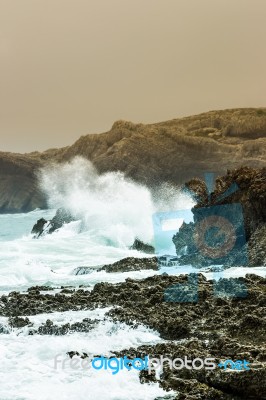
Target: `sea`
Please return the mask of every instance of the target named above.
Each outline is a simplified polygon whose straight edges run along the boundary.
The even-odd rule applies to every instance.
[[[195,272],[192,266],[164,266],[158,271],[151,270],[111,273],[96,270],[100,266],[112,263],[127,257],[152,257],[129,248],[137,237],[146,243],[154,243],[153,217],[155,213],[184,209],[190,211],[193,205],[193,199],[171,187],[162,185],[156,198],[146,187],[129,180],[120,173],[109,173],[100,175],[88,161],[79,158],[59,167],[55,165],[43,169],[39,174],[40,185],[48,200],[48,210],[37,209],[29,213],[7,214],[0,215],[0,297],[13,291],[26,292],[29,287],[39,285],[50,286],[53,290],[48,293],[56,294],[62,286],[76,286],[85,285],[90,290],[99,282],[119,283],[128,278],[141,279],[161,273],[176,274]],[[151,400],[167,394],[156,384],[140,384],[138,371],[123,370],[114,376],[111,371],[87,369],[71,369],[67,363],[65,368],[55,367],[55,358],[58,354],[64,358],[67,352],[72,350],[97,355],[111,355],[113,351],[117,351],[146,344],[154,344],[163,342],[158,332],[141,325],[136,328],[105,318],[105,313],[110,309],[100,309],[60,312],[28,316],[36,329],[48,319],[59,325],[81,321],[85,318],[100,319],[100,323],[88,333],[76,332],[62,336],[44,335],[29,335],[29,327],[11,329],[8,325],[8,318],[0,316],[0,400],[50,400],[54,399],[83,400],[97,399],[106,400]],[[76,217],[76,221],[67,224],[52,234],[35,239],[31,233],[32,227],[39,218],[51,219],[59,207],[64,207]],[[266,275],[266,268],[246,268],[234,267],[218,273],[202,271],[208,279],[243,276],[247,273],[255,273],[262,276]],[[84,275],[75,275],[76,267],[91,267],[89,273]],[[164,250],[174,256],[173,243],[169,243],[169,248]]]

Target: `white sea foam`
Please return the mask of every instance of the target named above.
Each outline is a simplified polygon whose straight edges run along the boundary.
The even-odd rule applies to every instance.
[[[89,162],[78,158],[64,165],[47,168],[41,172],[41,184],[49,199],[50,210],[36,210],[28,214],[0,215],[0,294],[15,290],[25,290],[28,286],[46,284],[53,286],[86,284],[91,290],[96,282],[106,282],[115,283],[123,281],[128,277],[139,279],[164,272],[175,274],[195,272],[193,267],[165,267],[159,272],[151,270],[109,274],[104,271],[97,272],[94,268],[88,275],[75,276],[71,273],[76,267],[87,266],[93,267],[114,262],[128,256],[138,257],[147,255],[128,249],[136,237],[146,242],[153,243],[152,214],[157,211],[171,211],[190,208],[193,204],[191,199],[167,184],[159,190],[157,197],[152,196],[148,189],[127,179],[120,173],[110,173],[99,176]],[[76,321],[89,317],[102,319],[100,324],[88,333],[75,333],[61,337],[51,336],[27,335],[27,328],[13,330],[10,334],[2,334],[0,345],[1,363],[0,380],[6,384],[1,384],[0,400],[50,400],[55,398],[72,400],[81,399],[125,400],[152,399],[165,393],[156,385],[141,385],[136,371],[123,371],[115,376],[107,371],[95,371],[53,370],[53,360],[56,354],[74,350],[100,354],[148,343],[157,343],[160,339],[157,333],[142,326],[133,329],[123,324],[118,325],[109,320],[103,320],[104,310],[87,311],[46,314],[29,317],[37,327],[48,318],[59,324]],[[40,218],[52,219],[58,207],[64,207],[77,217],[78,221],[66,225],[57,232],[38,239],[33,239],[30,233],[35,222]],[[250,271],[265,276],[266,268],[231,268],[221,273],[203,272],[208,279],[231,276],[243,276]],[[7,318],[1,317],[0,323],[7,325]]]
[[[51,208],[56,208],[63,207],[71,212],[71,214],[82,220],[82,225],[81,229],[87,231],[104,244],[112,244],[119,247],[128,246],[132,244],[136,236],[145,241],[151,241],[152,237],[152,230],[151,215],[155,211],[151,196],[148,189],[124,178],[123,174],[116,172],[110,172],[99,176],[90,162],[81,158],[77,158],[59,167],[57,166],[47,167],[41,171],[41,183],[43,189],[47,194]]]
[[[1,335],[0,351],[1,355],[1,363],[0,378],[2,383],[0,399],[11,400],[17,399],[30,400],[50,400],[54,398],[75,400],[80,399],[93,400],[97,398],[105,400],[145,399],[152,400],[157,396],[161,396],[165,394],[158,384],[146,385],[140,385],[137,371],[122,371],[115,376],[109,371],[96,371],[90,368],[85,370],[80,369],[76,370],[70,368],[69,363],[62,370],[60,362],[55,370],[55,356],[59,355],[58,359],[62,361],[66,357],[66,353],[72,350],[86,353],[90,355],[111,355],[111,351],[119,351],[131,347],[136,347],[143,344],[155,344],[161,342],[158,333],[140,325],[136,330],[124,324],[116,324],[109,320],[103,320],[104,310],[99,309],[92,311],[84,311],[77,313],[71,312],[51,314],[29,317],[37,326],[48,317],[58,323],[81,320],[83,318],[97,318],[102,321],[98,326],[88,333],[78,333],[62,336],[51,336],[27,335],[25,329],[23,334],[22,330],[15,330],[10,334]]]
[[[82,266],[97,266],[114,262],[128,256],[147,256],[136,251],[128,250],[136,237],[148,243],[153,243],[153,233],[152,216],[154,212],[170,210],[179,208],[184,209],[192,206],[192,200],[187,196],[178,192],[169,185],[165,185],[161,187],[155,199],[147,188],[126,178],[120,173],[113,172],[99,175],[90,162],[79,157],[66,164],[49,166],[40,171],[40,183],[47,196],[51,209],[46,211],[37,210],[28,214],[0,215],[0,288],[5,291],[12,287],[21,287],[48,282],[65,283],[88,281],[88,277],[74,277],[70,275],[74,268]],[[79,220],[66,225],[58,231],[37,240],[32,238],[30,233],[33,226],[39,218],[51,219],[60,206],[68,210]],[[98,281],[100,275],[91,275],[91,279]],[[137,277],[140,273],[130,274]]]
[[[59,166],[55,165],[44,168],[40,173],[40,180],[43,191],[47,194],[50,207],[55,208],[63,207],[83,222],[78,226],[83,231],[87,231],[93,238],[101,243],[121,247],[129,247],[137,237],[145,242],[152,242],[153,236],[152,216],[156,211],[164,209],[188,208],[192,206],[192,201],[187,195],[178,193],[176,189],[167,184],[161,187],[155,200],[147,188],[128,179],[120,172],[110,172],[99,175],[91,163],[83,158],[77,157],[70,162]]]

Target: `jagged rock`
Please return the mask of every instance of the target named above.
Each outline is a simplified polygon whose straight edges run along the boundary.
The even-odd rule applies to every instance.
[[[130,257],[123,259],[112,264],[106,265],[105,265],[96,271],[100,271],[104,270],[109,273],[120,272],[138,271],[143,270],[158,270],[158,260],[156,257],[148,258],[139,258]]]
[[[96,326],[99,322],[100,321],[96,319],[94,320],[87,318],[82,320],[82,322],[78,322],[71,324],[68,323],[60,326],[54,324],[51,320],[47,320],[45,324],[43,324],[39,327],[37,331],[31,331],[31,334],[38,333],[36,334],[45,335],[54,335],[59,336],[64,335],[75,332],[88,332],[95,328]]]
[[[203,201],[198,203],[195,208],[218,205],[238,203],[242,205],[244,214],[246,235],[248,240],[252,233],[262,224],[266,224],[266,168],[257,169],[246,167],[240,167],[242,168],[227,171],[227,174],[221,177],[217,178],[215,190],[212,194],[209,202]],[[235,190],[230,194],[230,189],[235,185]],[[229,196],[224,197],[225,193],[229,193]]]
[[[208,197],[207,187],[205,182],[198,178],[193,178],[188,182],[184,184],[183,188],[182,188],[184,192],[190,194],[197,202],[201,200],[202,201],[207,201]]]
[[[137,238],[136,238],[133,244],[130,248],[130,249],[140,251],[149,254],[154,254],[155,252],[155,248],[151,245],[147,244],[143,242]]]
[[[230,359],[234,361],[239,360],[246,360],[249,364],[250,370],[245,370],[239,371],[235,370],[227,371],[217,368],[213,370],[208,370],[202,369],[198,370],[185,368],[178,370],[171,368],[169,362],[165,361],[163,365],[163,370],[157,380],[154,373],[148,374],[148,371],[141,371],[140,376],[140,382],[146,383],[158,382],[161,387],[167,391],[172,390],[176,391],[175,399],[180,400],[186,399],[225,400],[260,399],[265,399],[266,393],[265,343],[254,344],[241,342],[224,335],[221,333],[220,337],[212,339],[208,342],[194,338],[180,342],[169,342],[152,345],[142,345],[136,349],[132,347],[118,352],[114,352],[116,357],[122,357],[125,353],[129,359],[133,359],[137,357],[143,359],[147,354],[152,358],[167,358],[171,360],[178,358],[182,359],[186,356],[191,360],[198,358],[204,359],[208,357],[215,359],[217,365],[220,361],[224,361]]]
[[[30,320],[26,317],[27,318],[17,317],[10,317],[8,321],[10,326],[13,328],[21,328],[30,325]]]
[[[45,234],[50,234],[61,228],[64,224],[71,223],[69,222],[75,221],[75,218],[66,210],[62,208],[61,208],[57,210],[56,214],[51,221],[47,221],[43,218],[39,219],[37,222],[34,226],[31,233],[35,235],[34,236],[36,239]]]
[[[251,266],[266,266],[266,224],[262,224],[264,225],[259,226],[251,236],[249,240],[249,262]]]
[[[184,223],[179,230],[173,237],[173,241],[175,245],[177,254],[181,255],[182,249],[186,249],[185,253],[179,258],[179,263],[184,265],[191,264],[197,267],[208,266],[213,264],[236,265],[248,265],[256,266],[265,264],[266,258],[265,248],[266,238],[266,168],[258,169],[254,169],[246,167],[230,171],[224,176],[216,179],[216,186],[214,192],[207,196],[205,183],[195,179],[186,185],[190,190],[194,190],[197,196],[197,203],[192,210],[194,218],[194,222],[188,224]],[[221,216],[224,222],[220,229],[206,231],[204,238],[204,245],[202,248],[199,238],[200,232],[198,228],[204,219],[211,222],[213,212],[213,217],[217,221]],[[223,243],[223,236],[226,236],[229,242],[234,236],[236,245],[227,252],[226,250],[220,258],[215,256],[219,249],[219,245]],[[242,223],[238,210],[239,203],[243,210],[244,221]],[[223,215],[221,210],[225,210]]]
[[[48,228],[49,229],[49,233],[52,233],[59,229],[65,224],[75,221],[75,219],[70,213],[70,212],[62,208],[58,209],[55,216],[50,222],[50,224]]]
[[[261,296],[265,299],[265,279],[255,275],[248,275],[243,279],[248,289],[248,295],[245,300],[229,298],[215,298],[211,288],[214,282],[206,281],[203,276],[199,274],[199,301],[193,304],[185,303],[165,303],[162,296],[157,298],[158,303],[153,303],[152,295],[156,293],[161,295],[169,284],[184,282],[184,276],[176,277],[166,277],[158,276],[139,281],[129,279],[124,283],[113,285],[101,283],[95,286],[92,296],[99,295],[111,302],[115,301],[119,306],[106,314],[117,321],[126,323],[136,327],[138,323],[142,323],[160,332],[161,337],[174,340],[183,338],[183,341],[168,341],[154,345],[143,345],[137,348],[132,348],[113,352],[116,357],[143,358],[148,355],[152,358],[182,358],[186,356],[190,359],[211,357],[215,359],[217,363],[230,359],[234,361],[245,360],[249,363],[250,370],[226,372],[218,368],[214,370],[189,370],[185,368],[180,370],[170,370],[168,362],[164,363],[163,371],[157,379],[154,373],[149,375],[146,370],[140,373],[140,383],[147,383],[158,382],[163,389],[176,391],[175,399],[179,400],[188,399],[223,400],[266,399],[266,378],[265,316],[265,311]],[[78,356],[77,352],[70,352]]]
[[[36,291],[40,292],[41,291],[48,291],[53,290],[53,287],[42,285],[44,286],[40,286],[36,285],[38,286],[34,286],[27,289],[28,292]]]
[[[85,275],[89,274],[93,272],[93,269],[90,267],[78,267],[74,269],[72,273],[74,275]]]
[[[37,221],[37,222],[33,227],[32,231],[30,232],[33,234],[35,238],[37,238],[43,234],[44,232],[45,227],[48,221],[43,218],[42,218]]]
[[[173,241],[175,245],[176,249],[176,253],[179,255],[183,253],[181,252],[185,249],[186,254],[192,255],[193,254],[197,253],[198,250],[193,240],[191,240],[194,234],[194,223],[192,223],[192,222],[188,224],[183,222],[182,226],[180,228],[178,233],[173,236]]]
[[[176,400],[192,399],[221,400],[266,399],[265,365],[266,359],[265,336],[266,321],[265,317],[266,303],[266,279],[251,273],[238,280],[224,279],[219,280],[220,291],[217,297],[216,285],[214,281],[207,281],[203,274],[198,274],[196,282],[189,288],[190,275],[171,276],[167,275],[158,275],[139,280],[129,278],[119,284],[97,283],[92,290],[79,289],[74,292],[51,294],[42,294],[38,287],[29,288],[27,293],[12,292],[0,298],[0,303],[4,306],[0,310],[0,315],[12,318],[12,326],[30,326],[30,319],[18,315],[33,315],[47,312],[88,309],[114,306],[105,314],[105,318],[112,318],[114,322],[128,324],[133,327],[142,324],[158,332],[165,341],[152,345],[148,345],[112,352],[115,356],[132,358],[145,356],[179,358],[213,357],[217,360],[248,360],[252,370],[227,372],[217,368],[212,371],[183,369],[178,371],[170,370],[166,362],[158,381],[162,389],[176,391]],[[86,332],[93,328],[97,321],[86,319],[83,322],[58,326],[48,319],[37,331],[30,327],[29,334],[64,334],[76,331]],[[197,299],[193,302],[177,301],[175,297],[166,301],[165,294],[172,287],[184,293],[196,289]],[[226,292],[229,282],[232,296],[240,282],[246,286],[246,297],[223,296],[222,290]],[[148,375],[146,371],[142,371],[139,378],[142,383],[157,382],[155,374]],[[82,354],[70,349],[69,356],[87,357],[87,353]],[[140,259],[148,265],[152,259]]]

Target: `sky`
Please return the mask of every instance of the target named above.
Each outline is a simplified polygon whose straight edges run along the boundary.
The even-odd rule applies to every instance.
[[[157,122],[217,109],[266,106],[266,0],[0,0],[0,151],[26,152],[70,145],[82,135],[103,132],[110,129],[114,121],[121,119],[145,123]]]

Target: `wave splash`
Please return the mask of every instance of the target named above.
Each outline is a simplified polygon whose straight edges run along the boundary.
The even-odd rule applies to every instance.
[[[190,208],[193,204],[191,199],[186,195],[181,193],[169,185],[161,185],[158,189],[156,196],[152,195],[148,188],[127,178],[120,172],[110,172],[100,175],[91,162],[80,157],[76,157],[68,163],[51,165],[41,169],[39,177],[42,190],[47,194],[49,207],[56,209],[62,207],[69,211],[72,215],[80,221],[80,231],[89,233],[90,237],[103,244],[124,247],[131,246],[136,237],[145,242],[152,243],[153,237],[152,215],[157,211],[174,210],[180,208]]]

